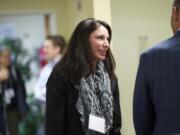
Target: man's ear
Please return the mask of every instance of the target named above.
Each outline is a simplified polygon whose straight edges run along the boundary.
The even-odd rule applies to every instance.
[[[60,52],[62,51],[60,47],[58,47],[56,48],[58,53],[62,53]]]
[[[172,10],[172,19],[174,23],[178,23],[179,21],[179,12],[177,8],[177,7],[174,6]]]

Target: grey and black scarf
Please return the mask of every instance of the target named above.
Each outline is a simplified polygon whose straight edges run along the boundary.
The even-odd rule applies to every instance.
[[[79,86],[75,86],[78,88],[79,92],[79,97],[76,104],[76,107],[78,111],[81,115],[81,121],[86,135],[102,135],[99,133],[88,129],[89,115],[92,114],[94,115],[105,119],[105,129],[106,135],[110,134],[109,133],[109,131],[112,127],[113,119],[113,99],[111,89],[110,81],[108,73],[105,70],[103,62],[99,62],[101,63],[98,63],[96,72],[95,73],[81,79],[80,82]]]

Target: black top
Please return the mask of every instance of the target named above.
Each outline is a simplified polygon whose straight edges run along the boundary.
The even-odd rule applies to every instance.
[[[11,66],[8,70],[9,70],[9,76],[7,80],[3,82],[2,87],[3,93],[5,93],[5,91],[10,89],[13,90],[15,95],[14,96],[12,99],[10,104],[6,106],[7,108],[16,109],[20,112],[18,113],[22,113],[22,114],[27,112],[28,108],[28,106],[26,100],[26,90],[24,81],[22,77],[22,75],[19,69],[16,68]]]
[[[6,131],[5,123],[4,114],[4,109],[3,102],[2,91],[0,94],[0,135],[5,135],[6,134],[5,130]],[[1,85],[1,84],[0,83],[0,85]]]
[[[8,69],[9,71],[9,75],[8,79],[4,82],[4,86],[3,86],[4,88],[2,89],[6,90],[4,92],[9,90],[11,89],[14,93],[14,97],[11,98],[11,100],[10,104],[9,104],[5,107],[9,108],[14,109],[18,108],[17,101],[17,84],[16,86],[17,80],[18,82],[16,75],[17,77],[18,71],[13,68],[9,67]]]
[[[10,67],[9,70],[9,76],[7,80],[2,82],[1,84],[2,88],[2,93],[0,93],[0,131],[1,135],[5,135],[6,134],[5,131],[6,126],[5,123],[5,108],[12,109],[16,109],[19,113],[24,115],[28,110],[28,106],[26,100],[26,91],[23,79],[22,78],[21,73],[18,69],[14,67]],[[15,97],[12,99],[10,104],[8,105],[4,105],[4,95],[6,90],[10,89],[10,88],[14,91]]]
[[[65,80],[63,76],[59,72],[58,74],[54,71],[53,71],[47,83],[47,88],[46,117],[46,135],[85,135],[80,119],[81,116],[76,109],[76,102],[78,98],[78,91],[70,81]],[[111,129],[110,134],[111,135],[120,135],[121,121],[121,117],[119,99],[119,91],[117,79],[111,81],[111,84],[114,101],[113,102],[114,111],[113,114],[113,129]]]

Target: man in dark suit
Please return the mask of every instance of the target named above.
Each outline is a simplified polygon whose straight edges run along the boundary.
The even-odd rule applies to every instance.
[[[143,53],[140,58],[140,62],[136,80],[134,95],[133,113],[134,117],[134,123],[136,135],[176,135],[180,134],[180,0],[174,0],[174,4],[173,4],[171,24],[173,32],[174,32],[174,36],[160,43],[159,44]]]

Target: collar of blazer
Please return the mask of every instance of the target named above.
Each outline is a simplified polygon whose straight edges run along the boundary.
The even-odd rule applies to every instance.
[[[175,36],[180,36],[180,27],[174,35]]]

